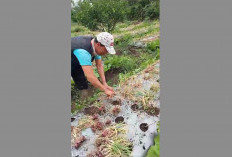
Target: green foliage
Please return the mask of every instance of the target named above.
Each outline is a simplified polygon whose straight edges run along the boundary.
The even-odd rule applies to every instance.
[[[75,22],[77,22],[83,25],[84,26],[85,26],[92,30],[96,30],[97,28],[97,24],[96,20],[93,19],[97,17],[97,16],[94,11],[92,6],[90,2],[92,1],[88,0],[84,0],[82,1],[78,1],[77,7],[73,8],[72,20]]]
[[[119,81],[120,83],[126,81],[129,77],[138,73],[143,70],[149,65],[153,63],[154,63],[155,59],[153,55],[147,53],[143,53],[139,58],[137,57],[130,57],[133,58],[134,63],[136,63],[136,65],[134,69],[126,73],[119,73]]]
[[[133,21],[123,21],[125,22],[116,24],[115,29],[111,32],[114,34],[127,33],[121,29],[124,29],[128,27],[128,26],[133,25]]]
[[[71,9],[71,21],[73,22],[77,22],[77,19],[75,17],[75,9]]]
[[[88,31],[88,28],[85,27],[78,24],[72,24],[71,31],[71,33],[77,32],[81,32]]]
[[[102,31],[112,32],[118,22],[123,21],[127,11],[127,9],[125,9],[127,5],[127,1],[123,0],[82,0],[84,1],[79,1],[77,6],[73,9],[72,13],[72,17],[73,21],[76,21],[87,27],[92,30],[96,30],[98,29]]]
[[[160,157],[160,151],[159,151],[160,149],[160,145],[158,144],[151,146],[150,149],[149,149],[146,157]],[[157,136],[158,138],[160,137],[158,136]]]
[[[77,90],[75,88],[75,84],[73,80],[71,80],[71,96],[72,100],[75,100],[78,96]]]
[[[147,48],[152,51],[153,51],[157,50],[160,46],[160,40],[158,39],[152,42],[147,44]]]
[[[130,6],[130,11],[127,15],[128,20],[129,19],[131,19],[135,20],[135,19],[139,20],[143,20],[144,18],[144,14],[145,14],[143,10],[143,7],[146,7],[142,5],[145,3],[148,3],[149,0],[144,0],[144,3],[143,0],[128,0],[128,2]]]
[[[137,41],[146,37],[151,36],[155,34],[159,33],[159,26],[157,26],[157,21],[145,21],[140,24],[136,25],[129,30],[122,30],[117,28],[115,33],[119,34],[115,40],[115,46],[120,47],[122,47],[130,45],[132,41]]]
[[[158,39],[152,42],[147,44],[147,47],[148,51],[155,52],[155,60],[158,60],[160,57],[160,40]]]
[[[160,59],[160,50],[159,47],[156,51],[156,55],[155,58],[156,60]]]
[[[71,80],[71,85],[73,86],[75,84],[73,80]]]
[[[155,62],[155,58],[154,54],[151,54],[145,53],[141,55],[141,58],[138,58],[141,60],[137,62],[139,67],[142,69],[144,69],[149,65]]]
[[[157,127],[158,125],[157,130],[158,135],[154,138],[154,141],[155,145],[151,146],[150,149],[149,149],[147,154],[146,157],[160,157],[160,127],[158,122]]]
[[[158,0],[151,2],[151,4],[145,7],[145,16],[149,18],[151,20],[155,19],[159,19],[160,7],[160,5],[159,0],[157,1]]]
[[[132,24],[132,22],[130,21],[125,21],[122,23],[118,24],[118,28],[125,28]]]
[[[110,31],[114,30],[114,23],[116,23],[125,20],[123,19],[130,20],[137,20],[141,21],[147,18],[151,20],[155,19],[159,19],[160,6],[160,1],[158,0],[80,0],[82,1],[78,1],[77,5],[73,8],[71,10],[71,18],[72,22],[79,22],[88,27],[89,29],[94,30],[99,29],[103,29],[110,32]]]
[[[143,28],[148,27],[152,24],[151,23],[150,21],[144,21],[142,24],[138,25],[137,25],[132,29],[135,30]]]
[[[142,21],[143,20],[147,17],[150,19],[160,18],[159,17],[159,0],[128,0],[129,6],[129,11],[126,18],[134,20],[138,20]]]
[[[119,69],[123,72],[127,72],[132,70],[136,67],[136,63],[133,59],[132,57],[124,55],[120,56],[114,55],[109,57],[108,56],[107,60],[104,61],[104,71],[108,71],[110,69]]]
[[[133,36],[129,33],[128,34],[124,34],[123,36],[116,39],[114,40],[116,41],[114,41],[118,48],[119,47],[124,47],[128,46],[131,41],[133,40]]]

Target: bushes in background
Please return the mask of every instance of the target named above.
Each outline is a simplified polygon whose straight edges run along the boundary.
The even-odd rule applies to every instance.
[[[133,20],[137,20],[142,21],[146,19],[151,19],[149,20],[158,19],[159,17],[159,0],[80,0],[71,10],[71,18],[72,22],[76,22],[82,24],[82,25],[87,27],[91,30],[97,30],[111,32],[115,29],[116,24],[125,20],[129,21]]]
[[[139,20],[141,21],[147,18],[151,20],[160,18],[159,17],[159,0],[128,0],[129,6],[129,11],[127,15],[128,19]]]
[[[118,22],[123,21],[126,14],[127,9],[127,1],[123,0],[81,0],[83,1],[78,1],[77,5],[73,8],[71,14],[71,18],[73,22],[77,22],[87,27],[92,30],[99,30],[103,31],[112,32]]]

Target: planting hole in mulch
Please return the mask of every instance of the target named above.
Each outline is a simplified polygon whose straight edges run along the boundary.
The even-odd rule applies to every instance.
[[[84,113],[89,115],[93,115],[99,112],[99,109],[97,107],[93,106],[89,107],[88,107],[84,109]]]
[[[144,151],[146,149],[144,145],[143,147]]]
[[[119,100],[115,100],[111,103],[114,105],[120,105],[120,101]]]
[[[160,109],[156,107],[155,110],[155,115],[158,116],[160,112]]]
[[[140,129],[144,132],[146,132],[148,129],[148,124],[147,123],[144,123],[140,124]]]
[[[71,122],[73,122],[75,119],[76,118],[71,118]]]
[[[133,104],[131,107],[132,110],[135,111],[139,108],[137,104]]]
[[[121,116],[119,118],[118,116],[115,120],[116,123],[120,123],[124,122],[124,118]]]
[[[154,116],[158,116],[160,112],[160,109],[158,107],[154,107],[156,108],[153,108],[145,110],[148,115]]]

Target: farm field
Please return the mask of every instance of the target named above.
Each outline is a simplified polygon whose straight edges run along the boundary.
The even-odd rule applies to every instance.
[[[133,21],[117,24],[112,34],[115,39],[115,45],[116,55],[108,55],[103,57],[104,67],[107,83],[115,88],[116,94],[113,98],[108,98],[101,92],[90,86],[88,90],[89,98],[82,100],[79,99],[79,92],[75,90],[72,81],[72,111],[71,118],[72,156],[75,157],[77,156],[82,157],[86,156],[91,157],[125,157],[129,156],[138,157],[157,157],[153,155],[159,153],[158,142],[153,141],[159,141],[158,137],[159,131],[160,104],[159,95],[160,91],[159,76],[159,20],[144,21],[143,22]],[[97,31],[91,31],[84,27],[77,24],[72,24],[71,33],[72,37],[80,35],[95,35],[101,33]]]

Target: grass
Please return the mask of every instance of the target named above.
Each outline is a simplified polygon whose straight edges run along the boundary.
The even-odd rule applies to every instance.
[[[73,23],[71,29],[71,33],[80,32],[89,31],[86,27],[79,25],[75,23]]]
[[[154,41],[153,41],[147,44],[147,48],[152,51],[153,51],[157,50],[160,46],[160,40],[159,39]]]
[[[131,25],[132,25],[132,21],[125,21],[124,23],[120,23],[117,25],[115,26],[118,28],[125,28]]]
[[[156,21],[149,21],[141,22],[141,23],[137,25],[133,25],[133,22],[120,23],[116,25],[115,29],[112,33],[115,37],[120,36],[120,38],[125,36],[128,34],[139,34],[136,36],[139,40],[139,36],[144,34],[144,35],[148,35],[154,33],[158,33],[159,31],[159,21],[155,20]],[[87,28],[76,23],[72,23],[71,26],[71,35],[72,37],[80,35],[95,35],[99,33],[99,31],[91,31]],[[130,29],[126,29],[127,27],[131,27]],[[144,33],[144,31],[146,31],[145,34]]]
[[[132,70],[130,72],[124,73],[120,73],[119,76],[119,82],[121,82],[121,83],[126,81],[127,79],[133,75],[134,75],[142,71],[143,70],[149,65],[155,62],[155,59],[153,54],[152,54],[145,53],[141,54],[140,58],[135,57],[134,60],[135,64],[136,62],[136,67]]]
[[[115,56],[111,56],[107,58],[107,61],[106,59],[104,63],[105,65],[104,70],[106,71],[113,68],[114,69],[121,69],[121,71],[126,72],[128,72],[136,68],[136,62],[134,62],[134,57],[133,57],[129,55],[125,55],[119,56],[113,55]]]
[[[115,30],[111,33],[113,33],[113,35],[117,35],[126,33],[130,33],[130,34],[138,30],[149,29],[154,29],[159,28],[159,21],[155,20],[156,21],[145,21],[140,23],[136,25],[132,25],[133,22],[131,22],[131,25],[124,24],[120,24],[116,26]]]

